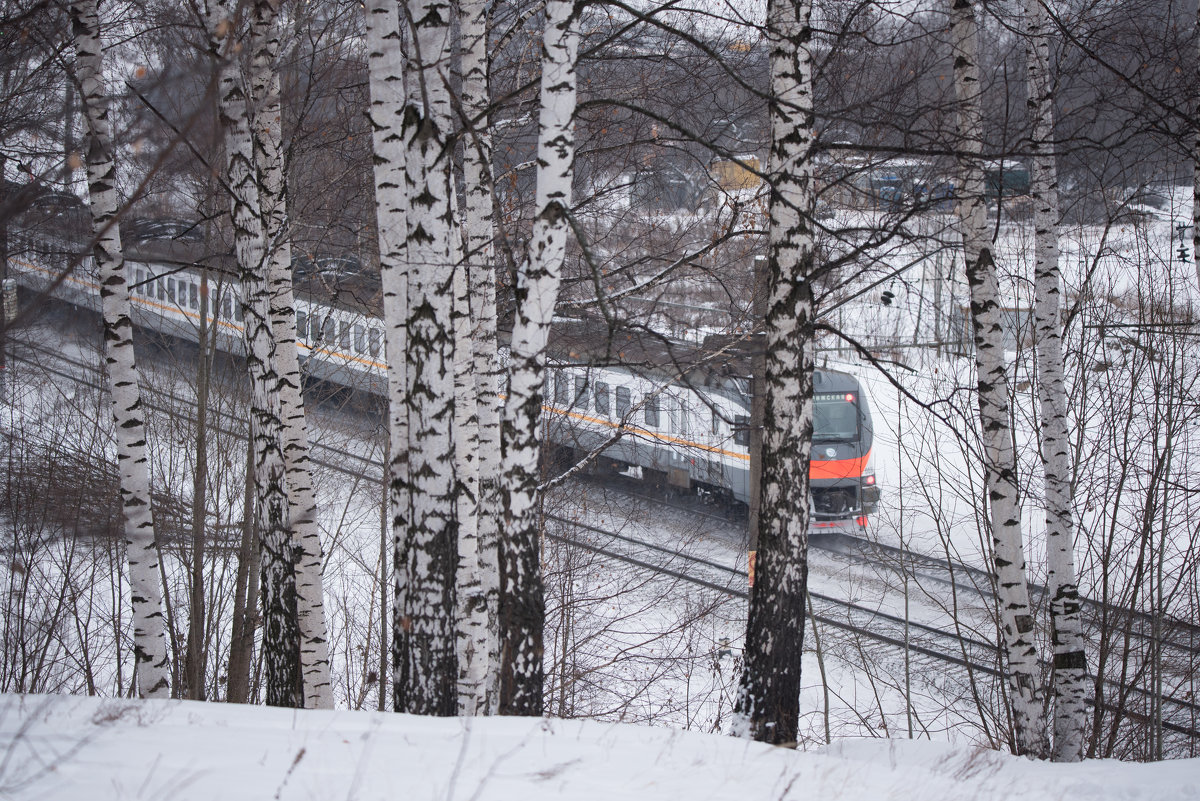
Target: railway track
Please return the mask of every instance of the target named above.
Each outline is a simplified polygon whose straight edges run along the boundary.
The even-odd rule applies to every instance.
[[[995,645],[959,631],[955,632],[821,594],[811,593],[814,620],[828,629],[906,651],[932,668],[950,666],[997,678],[1003,676]],[[547,539],[587,550],[597,555],[739,599],[748,598],[745,573],[739,568],[561,516],[547,514]],[[949,574],[943,580],[958,583],[964,571],[976,580],[991,579],[986,572],[834,532],[813,538],[827,538],[826,547],[875,564],[896,565],[900,557],[938,579],[938,570]],[[14,343],[41,356],[38,360],[18,352],[10,357],[50,375],[103,391],[101,382],[85,377],[98,367],[18,338]],[[381,483],[384,479],[383,463],[376,456],[350,452],[314,441],[312,464],[346,476]],[[1193,739],[1200,739],[1200,729],[1174,721],[1200,719],[1200,706],[1193,701],[1164,696],[1164,729]],[[190,415],[181,411],[196,401],[161,388],[147,387],[142,401],[150,411],[194,421]],[[218,409],[217,419],[209,424],[231,436],[246,437],[246,419]],[[1125,697],[1150,698],[1148,691],[1105,680],[1104,684]],[[729,524],[726,517],[701,512],[701,516]],[[355,554],[348,554],[366,570],[375,570]],[[1107,711],[1119,711],[1113,704],[1100,704]],[[656,499],[639,493],[640,498],[655,504]],[[979,593],[979,588],[972,583],[963,587]],[[695,514],[693,510],[676,504],[674,508]]]

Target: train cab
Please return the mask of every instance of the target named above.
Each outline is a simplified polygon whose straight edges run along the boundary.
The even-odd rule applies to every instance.
[[[810,475],[814,526],[852,520],[864,526],[866,515],[874,512],[880,496],[872,463],[873,427],[868,406],[858,380],[847,373],[818,369],[814,374],[814,401],[812,449],[810,460]]]

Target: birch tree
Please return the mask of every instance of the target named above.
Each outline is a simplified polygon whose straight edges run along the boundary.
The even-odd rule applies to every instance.
[[[241,282],[241,301],[247,367],[252,385],[250,435],[254,444],[254,466],[260,548],[260,585],[264,631],[262,647],[268,705],[302,707],[295,562],[289,518],[289,503],[283,447],[283,421],[280,401],[277,344],[271,323],[271,289],[267,279],[267,256],[260,213],[261,197],[256,173],[248,107],[249,98],[236,62],[232,59],[242,48],[234,19],[225,3],[216,1],[205,8],[205,22],[210,52],[219,66],[218,91],[220,118],[226,153],[226,180],[231,196],[234,241]]]
[[[969,287],[977,376],[977,401],[984,446],[985,486],[991,524],[993,557],[1002,628],[1017,753],[1042,758],[1047,755],[1047,741],[1039,688],[1038,656],[1034,638],[1034,623],[1028,595],[1016,479],[1016,458],[1013,445],[999,291],[984,193],[982,95],[977,58],[978,25],[972,0],[951,0],[951,30],[957,112],[956,117],[958,167],[962,189],[958,204],[965,250],[965,270]]]
[[[406,383],[402,406],[407,415],[407,466],[408,520],[397,545],[395,614],[398,622],[393,639],[395,704],[397,711],[450,716],[456,713],[455,583],[458,558],[458,504],[461,487],[455,470],[455,431],[453,284],[457,259],[452,249],[454,219],[451,174],[453,148],[450,85],[452,4],[438,0],[412,0],[407,9],[413,70],[403,114],[401,134],[405,146],[406,232],[404,246],[407,275],[405,371]]]
[[[499,617],[500,669],[499,710],[501,714],[541,715],[543,707],[543,635],[545,607],[539,549],[539,462],[546,345],[559,292],[566,250],[575,152],[576,63],[578,48],[578,10],[572,0],[547,0],[543,46],[539,124],[536,214],[527,258],[520,269],[515,289],[516,309],[510,348],[510,364],[501,430],[503,528],[500,547],[500,600]]]
[[[276,350],[282,426],[282,441],[296,569],[297,613],[300,636],[300,655],[306,708],[333,708],[326,619],[324,610],[322,572],[323,554],[316,515],[317,505],[313,486],[301,376],[296,345],[295,305],[291,274],[291,248],[287,231],[286,176],[281,149],[282,129],[279,75],[277,65],[280,49],[280,29],[275,20],[282,0],[257,0],[253,7],[251,32],[252,52],[250,71],[255,165],[259,176],[261,216],[267,263],[266,272],[271,294],[270,319]]]
[[[474,380],[471,388],[477,431],[474,440],[478,480],[475,490],[475,557],[461,569],[476,571],[476,579],[461,580],[460,671],[459,706],[464,714],[493,712],[497,701],[498,657],[497,621],[499,591],[497,552],[499,528],[497,480],[500,470],[499,431],[500,410],[498,392],[499,371],[496,340],[496,296],[493,257],[494,208],[491,137],[488,128],[489,87],[488,78],[489,4],[480,0],[466,0],[461,4],[462,34],[462,84],[460,96],[463,120],[464,261],[468,274],[471,331],[469,356]],[[465,541],[459,559],[472,549]]]
[[[774,744],[794,744],[797,740],[801,659],[805,620],[808,530],[810,511],[808,466],[812,435],[813,349],[813,289],[811,283],[815,254],[812,222],[815,206],[811,156],[815,118],[812,87],[811,3],[806,0],[768,0],[766,38],[770,51],[770,112],[771,139],[767,171],[770,182],[765,380],[758,545],[746,633],[745,662],[735,709],[734,733]]]
[[[1080,604],[1073,553],[1074,525],[1072,504],[1070,446],[1067,419],[1059,300],[1060,284],[1058,233],[1059,210],[1050,59],[1049,20],[1040,0],[1025,0],[1028,103],[1032,125],[1030,147],[1032,154],[1031,189],[1034,205],[1035,249],[1035,326],[1038,361],[1042,440],[1041,444],[1046,502],[1047,575],[1053,642],[1054,733],[1052,757],[1057,761],[1079,761],[1083,755],[1087,692],[1087,665],[1080,620]]]
[[[99,275],[107,372],[111,390],[120,480],[120,490],[131,597],[134,653],[138,693],[147,698],[169,698],[168,663],[163,625],[161,579],[152,509],[149,465],[147,459],[145,427],[134,349],[130,299],[120,233],[116,172],[109,104],[103,83],[103,58],[98,0],[78,0],[69,7],[76,52],[75,77],[79,84],[89,136],[86,164],[94,236],[93,257]]]
[[[401,596],[403,575],[399,561],[408,520],[406,373],[406,352],[407,267],[405,263],[404,238],[406,230],[405,149],[402,134],[405,105],[403,46],[396,1],[392,0],[367,0],[365,7],[369,81],[371,98],[368,114],[372,128],[374,163],[373,173],[383,301],[388,388],[389,441],[387,474],[388,503],[395,561],[393,574],[395,599]],[[400,605],[393,604],[394,632],[404,626]]]

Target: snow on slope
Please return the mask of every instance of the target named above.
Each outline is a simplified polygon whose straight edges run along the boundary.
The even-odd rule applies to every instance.
[[[595,799],[604,801],[670,799],[820,799],[824,801],[1049,800],[1054,799],[1188,801],[1200,797],[1200,759],[1146,765],[1104,761],[1073,765],[1038,764],[995,752],[921,741],[848,740],[816,753],[796,752],[720,736],[597,722],[512,718],[440,719],[379,713],[300,711],[194,702],[146,702],[75,697],[0,695],[0,797],[7,799],[346,799],[352,801],[371,799]]]

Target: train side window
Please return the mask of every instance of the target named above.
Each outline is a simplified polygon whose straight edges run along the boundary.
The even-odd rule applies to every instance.
[[[749,417],[742,415],[734,416],[733,422],[734,428],[734,442],[738,445],[748,447],[750,443],[750,422]]]
[[[166,301],[166,296],[164,282],[161,278],[155,280],[156,293],[158,301]]]
[[[712,420],[711,433],[716,434],[721,434],[720,425],[720,415],[716,406],[711,407]]]
[[[344,351],[349,351],[351,340],[351,324],[345,321],[340,321],[340,334],[339,339],[340,349]]]
[[[361,324],[354,324],[354,351],[362,355],[366,350],[366,330]]]
[[[331,345],[335,343],[336,339],[336,322],[332,316],[327,316],[325,319],[322,332],[322,338],[326,343]]]
[[[615,407],[617,417],[622,418],[629,413],[631,403],[630,390],[626,387],[616,387]]]
[[[143,269],[136,269],[135,288],[135,293],[140,295],[145,294],[145,286],[143,282],[145,277]]]
[[[193,310],[198,310],[199,304],[198,285],[194,283],[188,283],[189,291],[189,304]]]
[[[174,303],[176,299],[176,282],[174,278],[167,278],[167,297],[170,302]]]
[[[296,322],[297,338],[301,340],[307,339],[308,330],[308,316],[305,311],[297,310],[296,313]]]
[[[234,316],[237,322],[243,322],[245,312],[241,300],[234,298],[233,305]]]
[[[222,306],[223,306],[223,315],[225,319],[231,319],[233,316],[233,300],[232,291],[227,289],[224,294]]]
[[[371,328],[369,331],[369,346],[371,356],[378,357],[381,349],[381,333],[379,329]]]
[[[588,407],[588,383],[586,377],[575,377],[574,382],[574,406],[585,409]]]
[[[569,393],[568,378],[563,372],[556,372],[554,375],[554,401],[556,405],[563,406],[568,402]]]
[[[659,425],[659,399],[657,395],[647,395],[644,400],[644,404],[645,422],[647,426],[657,428]]]
[[[595,408],[597,412],[607,417],[609,414],[609,384],[602,382],[597,382],[595,386]]]

